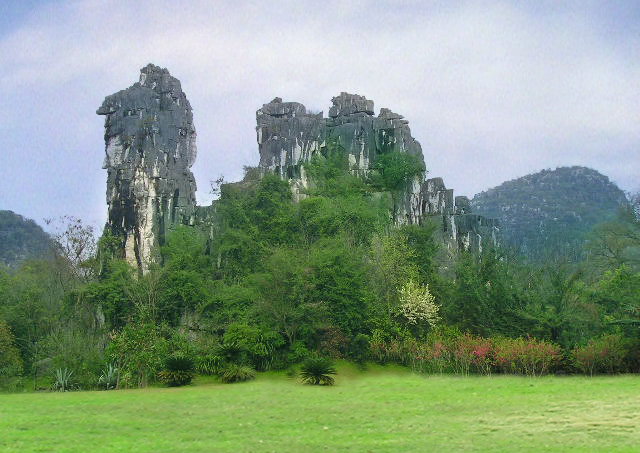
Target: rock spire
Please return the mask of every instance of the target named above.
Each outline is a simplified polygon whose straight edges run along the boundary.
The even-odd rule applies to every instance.
[[[168,231],[175,225],[193,223],[196,183],[190,168],[196,159],[196,137],[191,106],[178,80],[169,74],[168,70],[151,64],[141,69],[139,82],[126,89],[106,97],[97,114],[105,116],[105,154],[104,167],[108,173],[107,179],[108,229],[115,235],[122,238],[125,258],[132,264],[144,270],[157,258],[157,247],[163,244]]]

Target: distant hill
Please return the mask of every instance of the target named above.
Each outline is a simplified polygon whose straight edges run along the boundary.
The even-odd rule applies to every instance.
[[[625,194],[606,176],[590,168],[575,166],[542,171],[503,183],[499,186],[476,195],[471,202],[474,212],[499,219],[505,245],[511,246],[529,258],[535,260],[550,258],[566,257],[572,260],[580,259],[585,235],[596,224],[610,219],[618,213],[621,207],[629,204]]]
[[[30,258],[35,258],[43,256],[50,250],[52,241],[49,235],[38,225],[32,220],[7,210],[0,210],[0,261],[9,267],[14,267],[24,260]]]

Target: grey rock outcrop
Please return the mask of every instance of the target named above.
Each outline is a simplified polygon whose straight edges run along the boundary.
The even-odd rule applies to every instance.
[[[107,169],[108,175],[107,179],[108,229],[123,240],[124,253],[127,260],[143,270],[156,259],[157,247],[163,244],[167,232],[177,224],[191,224],[194,220],[196,183],[190,168],[196,159],[196,137],[191,106],[181,88],[181,83],[166,70],[150,64],[141,69],[139,81],[127,89],[106,97],[97,114],[105,116],[105,159],[103,168]]]
[[[105,154],[104,167],[107,171],[108,231],[122,239],[123,257],[142,271],[159,258],[158,251],[170,230],[179,224],[196,225],[212,233],[216,206],[202,207],[196,206],[195,194],[196,184],[190,169],[196,158],[196,133],[190,104],[181,88],[180,82],[165,69],[150,64],[141,69],[139,82],[126,89],[106,97],[97,114],[105,116]],[[373,101],[361,96],[344,92],[332,99],[328,117],[320,113],[308,112],[303,104],[275,98],[257,111],[257,138],[260,156],[259,173],[270,171],[291,180],[294,194],[299,200],[308,184],[304,166],[314,155],[334,146],[347,154],[350,169],[355,175],[366,177],[373,171],[380,156],[394,152],[407,153],[424,162],[421,144],[412,136],[407,119],[383,107],[375,117]],[[406,183],[405,190],[394,193],[392,215],[396,224],[419,224],[437,221],[448,250],[481,250],[486,241],[496,242],[497,222],[472,214],[467,197],[454,197],[452,190],[446,188],[441,178],[426,179],[421,175]]]
[[[386,108],[382,108],[378,116],[374,116],[374,102],[361,96],[344,92],[333,98],[328,118],[321,113],[309,113],[303,104],[296,102],[283,102],[281,98],[276,98],[256,112],[256,127],[260,158],[260,167],[265,171],[271,171],[291,180],[294,194],[299,198],[308,184],[304,171],[304,164],[328,146],[329,142],[336,144],[347,152],[351,172],[365,177],[375,166],[376,160],[385,153],[402,152],[416,156],[420,162],[424,162],[421,145],[412,135],[406,119]],[[446,188],[441,178],[426,179],[417,176],[413,181],[409,181],[402,195],[394,200],[393,214],[396,224],[419,224],[429,221],[437,221],[448,249],[453,252],[461,249],[481,251],[484,243],[497,244],[497,221],[471,214],[471,206],[468,197],[454,197],[453,190]]]
[[[406,119],[383,108],[378,116],[373,115],[374,102],[363,97],[342,92],[339,96],[333,97],[328,119],[321,113],[309,113],[303,104],[295,102],[283,102],[281,98],[276,98],[269,103],[262,106],[256,113],[257,125],[256,129],[260,155],[260,166],[264,169],[272,171],[291,179],[303,177],[301,164],[309,161],[312,156],[326,146],[330,139],[343,148],[348,154],[352,171],[367,172],[378,156],[386,152],[399,151],[415,155],[423,160],[421,145],[412,137]]]

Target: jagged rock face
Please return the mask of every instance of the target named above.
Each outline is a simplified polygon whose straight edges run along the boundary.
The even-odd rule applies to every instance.
[[[156,258],[157,246],[163,244],[167,232],[175,225],[193,223],[196,183],[190,168],[196,159],[196,137],[191,106],[181,88],[180,82],[165,69],[150,64],[141,70],[139,82],[126,89],[106,97],[97,114],[105,116],[105,159],[103,168],[108,170],[107,186],[108,226],[112,233],[124,238],[125,258],[131,263],[144,270]]]
[[[290,179],[302,177],[302,165],[331,140],[346,150],[352,170],[366,172],[375,161],[376,156],[386,152],[397,151],[406,152],[423,158],[421,146],[412,136],[406,120],[387,109],[382,109],[378,117],[374,116],[374,103],[362,96],[343,93],[331,99],[333,104],[329,112],[329,118],[325,118],[322,113],[308,113],[304,105],[296,102],[282,102],[281,98],[276,98],[257,111],[257,137],[260,155],[260,166]]]
[[[294,195],[299,199],[301,191],[307,186],[303,165],[331,142],[343,148],[347,154],[351,170],[354,174],[365,175],[371,170],[378,156],[391,152],[403,152],[416,156],[424,162],[421,144],[412,137],[407,119],[383,107],[378,116],[374,116],[374,103],[363,96],[343,93],[333,98],[328,119],[321,113],[309,113],[303,104],[295,102],[283,102],[281,98],[276,98],[257,111],[257,138],[260,155],[260,166],[263,170],[272,171],[284,178],[291,179]],[[435,219],[441,223],[441,229],[448,247],[451,251],[463,249],[481,251],[483,240],[495,244],[497,240],[497,222],[472,214],[468,197],[454,197],[453,190],[446,188],[441,178],[425,179],[418,177],[408,183],[405,191],[395,202],[393,213],[396,224],[417,224]]]

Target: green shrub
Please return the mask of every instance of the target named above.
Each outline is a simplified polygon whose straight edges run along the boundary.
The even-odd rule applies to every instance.
[[[197,372],[201,374],[208,375],[214,375],[218,374],[223,370],[225,363],[222,357],[218,355],[214,354],[209,354],[205,355],[198,356],[195,362],[195,367]]]
[[[190,357],[179,353],[168,357],[165,361],[163,370],[159,372],[159,379],[166,384],[173,387],[182,386],[190,384],[194,376],[195,366],[194,360]]]
[[[287,378],[293,379],[294,378],[297,376],[297,371],[295,367],[293,365],[286,370],[286,374]]]
[[[350,341],[338,327],[329,327],[321,330],[321,340],[319,344],[318,351],[320,354],[328,356],[335,359],[341,359],[345,357],[349,350],[350,346]],[[302,358],[306,358],[307,354]]]
[[[117,364],[120,371],[120,387],[143,387],[156,377],[164,365],[163,361],[167,357],[169,350],[169,343],[163,334],[162,329],[153,322],[136,322],[127,325],[123,330],[112,337],[112,341],[107,348],[105,355],[110,362]]]
[[[333,360],[329,358],[319,357],[310,357],[304,361],[301,367],[300,375],[303,383],[314,385],[334,385],[334,378],[330,375],[335,375],[337,372],[334,366]]]
[[[50,358],[53,370],[66,368],[72,369],[75,383],[83,389],[95,388],[105,362],[104,355],[105,338],[103,334],[95,330],[82,327],[72,322],[52,330],[41,343],[41,356]]]
[[[119,369],[112,364],[108,364],[108,365],[103,371],[101,375],[98,380],[98,387],[107,390],[111,390],[117,388],[119,379]]]
[[[273,367],[275,351],[284,344],[284,339],[278,333],[260,326],[249,325],[242,323],[233,323],[228,327],[223,339],[223,344],[230,345],[234,345],[243,355],[243,360],[236,359],[230,361],[240,362],[245,360],[258,370],[263,371],[269,370]]]
[[[220,357],[224,362],[231,363],[244,363],[248,362],[248,353],[245,345],[237,343],[236,341],[227,341],[218,345],[214,350],[214,354]]]
[[[371,184],[375,187],[379,187],[384,190],[393,191],[401,190],[404,186],[408,184],[416,177],[425,171],[424,164],[420,158],[405,152],[391,151],[378,156],[372,167],[377,172],[372,172],[369,179]]]
[[[288,355],[288,363],[298,363],[305,359],[309,356],[309,351],[307,347],[303,341],[297,340],[291,345]]]
[[[355,336],[350,345],[350,356],[356,363],[361,364],[365,363],[369,357],[370,353],[370,343],[369,336],[363,334],[359,334]]]
[[[16,346],[14,337],[7,323],[1,320],[0,321],[0,380],[9,378],[21,375],[23,370],[23,364],[18,350]]]
[[[76,389],[77,385],[73,379],[73,371],[66,368],[62,369],[58,368],[55,373],[55,380],[52,386],[52,390],[62,392],[70,391]]]
[[[573,359],[576,366],[579,370],[586,374],[592,375],[597,372],[612,373],[623,371],[627,354],[627,346],[623,338],[619,335],[604,335],[602,337],[590,340],[587,345],[580,347],[576,347],[573,352]]]
[[[228,383],[243,382],[248,381],[254,379],[256,374],[254,369],[247,366],[234,364],[230,364],[220,373],[220,377],[223,383]]]

